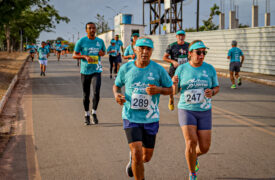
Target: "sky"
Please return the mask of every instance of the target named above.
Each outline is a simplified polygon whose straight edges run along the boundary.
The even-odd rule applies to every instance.
[[[50,2],[58,11],[61,16],[67,16],[70,20],[69,24],[64,23],[56,24],[56,29],[53,29],[53,32],[42,32],[38,40],[43,41],[50,39],[56,39],[57,37],[61,37],[72,42],[74,37],[74,43],[77,39],[79,34],[80,38],[86,35],[85,30],[85,24],[91,21],[96,22],[95,18],[97,13],[104,16],[108,22],[111,29],[114,29],[114,16],[118,14],[118,13],[133,14],[133,18],[132,23],[137,24],[142,24],[142,0],[51,0]],[[191,28],[196,28],[196,8],[197,0],[185,0],[183,7],[183,29],[193,27]],[[236,2],[234,4],[239,6],[239,22],[242,24],[252,25],[251,24],[252,0],[231,0]],[[216,3],[220,7],[220,0],[200,0],[200,25],[203,25],[202,20],[206,20],[209,16],[211,7]],[[259,10],[259,26],[264,26],[265,2],[267,0],[258,0]],[[230,4],[230,0],[224,0],[225,28],[228,28]],[[271,25],[275,25],[275,0],[270,0]],[[149,35],[149,8],[147,4],[145,8],[145,24],[146,25],[145,33]],[[214,19],[214,23],[218,25],[219,20],[217,15]]]

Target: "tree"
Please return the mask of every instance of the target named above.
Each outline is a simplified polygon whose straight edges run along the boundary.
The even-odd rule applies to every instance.
[[[97,16],[95,17],[97,21],[96,23],[97,29],[97,33],[100,34],[106,32],[110,30],[108,23],[104,18],[104,15],[97,14]]]
[[[59,37],[55,40],[58,41],[60,41],[61,42],[65,40],[61,37]]]
[[[194,28],[187,28],[186,27],[185,32],[195,32],[198,31]]]
[[[218,4],[214,4],[212,8],[211,6],[210,13],[210,15],[208,19],[207,20],[203,20],[203,24],[205,24],[198,29],[201,31],[217,30],[220,27],[216,25],[213,22],[213,20],[214,16],[218,15],[222,12],[219,11],[219,6],[216,5]]]
[[[240,23],[238,27],[239,28],[247,28],[251,26],[244,24],[243,24]]]
[[[7,49],[10,53],[11,49],[11,41],[13,47],[20,44],[19,43],[20,36],[19,32],[22,31],[24,32],[24,36],[28,39],[29,42],[35,42],[35,39],[39,37],[39,34],[43,31],[49,32],[52,31],[51,29],[55,28],[55,23],[59,23],[62,21],[69,22],[69,19],[67,17],[63,17],[59,15],[57,10],[52,6],[47,4],[49,0],[2,0],[0,4],[0,28],[3,27],[5,31],[5,36],[7,43]]]

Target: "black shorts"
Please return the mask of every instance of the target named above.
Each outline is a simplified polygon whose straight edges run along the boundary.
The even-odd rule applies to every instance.
[[[171,78],[174,76],[176,70],[177,69],[173,67],[175,66],[171,65],[169,68],[169,69],[168,73]]]
[[[229,70],[232,72],[240,72],[240,68],[241,64],[240,62],[231,62],[230,65]]]
[[[117,63],[122,63],[122,60],[120,52],[119,55],[117,57]]]
[[[154,148],[156,139],[156,135],[158,131],[159,125],[159,123],[157,122],[145,124],[133,123],[129,122],[129,120],[123,120],[124,122],[124,128],[128,142],[128,144],[139,141],[143,142],[142,143],[143,147],[148,148]]]

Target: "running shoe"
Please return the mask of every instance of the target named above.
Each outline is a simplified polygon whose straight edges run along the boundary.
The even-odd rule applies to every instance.
[[[92,114],[93,117],[92,124],[98,124],[97,114],[96,116],[96,114]]]
[[[175,110],[174,109],[174,101],[170,99],[169,100],[168,109],[171,111]]]
[[[90,125],[90,116],[85,116],[85,121],[86,125]]]
[[[196,161],[195,172],[198,172],[199,170],[199,165],[198,158]]]
[[[112,79],[112,75],[110,75],[110,79]]]
[[[126,173],[129,177],[133,177],[132,166],[131,167],[132,162],[131,151],[130,153],[130,157],[129,162],[126,167]]]
[[[43,76],[45,76],[45,72],[43,72]]]
[[[44,75],[43,74],[43,72],[41,70],[40,76]]]
[[[197,180],[197,176],[196,173],[190,173],[189,178],[190,176],[189,180]]]
[[[237,81],[238,86],[241,86],[242,84],[240,76]]]
[[[236,89],[236,85],[234,83],[231,87],[231,89]]]

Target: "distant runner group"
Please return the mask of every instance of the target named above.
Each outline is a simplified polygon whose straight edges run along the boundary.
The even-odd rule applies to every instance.
[[[117,34],[111,41],[107,49],[102,39],[96,37],[96,24],[92,22],[88,22],[85,27],[87,35],[77,41],[73,54],[73,58],[81,61],[80,66],[81,79],[83,95],[84,117],[86,125],[95,124],[99,123],[96,113],[100,99],[101,77],[102,70],[101,57],[108,53],[110,65],[110,78],[114,78],[113,93],[116,101],[119,105],[123,106],[122,115],[123,126],[130,150],[129,161],[126,167],[126,172],[129,177],[133,177],[137,180],[144,180],[144,164],[150,161],[153,155],[157,135],[159,128],[159,121],[160,115],[158,105],[159,105],[160,95],[170,95],[168,107],[172,112],[174,109],[174,95],[180,93],[178,105],[178,119],[185,141],[185,156],[190,174],[189,175],[189,180],[196,180],[199,167],[199,157],[208,152],[211,142],[212,116],[212,99],[219,91],[219,84],[215,68],[204,61],[208,49],[202,40],[195,40],[190,43],[185,41],[186,34],[184,30],[177,31],[176,36],[177,41],[168,45],[163,57],[163,60],[170,63],[169,73],[159,64],[150,59],[154,49],[154,43],[150,37],[141,36],[137,33],[133,33],[130,38],[132,43],[124,50],[122,42]],[[227,59],[230,59],[230,73],[232,84],[231,88],[236,88],[235,81],[235,77],[237,80],[237,84],[241,86],[241,79],[239,75],[240,68],[244,61],[244,56],[241,50],[237,47],[237,42],[232,40],[232,49],[229,50]],[[64,47],[60,42],[56,43],[54,48],[42,41],[41,47],[37,50],[41,71],[41,76],[45,75],[48,55],[51,49],[55,51],[59,62],[61,52]],[[32,59],[37,48],[34,44],[28,47],[29,48]],[[91,85],[92,87],[92,110],[90,114],[90,103]],[[121,66],[122,58],[129,61]],[[124,86],[124,93],[122,89]]]

